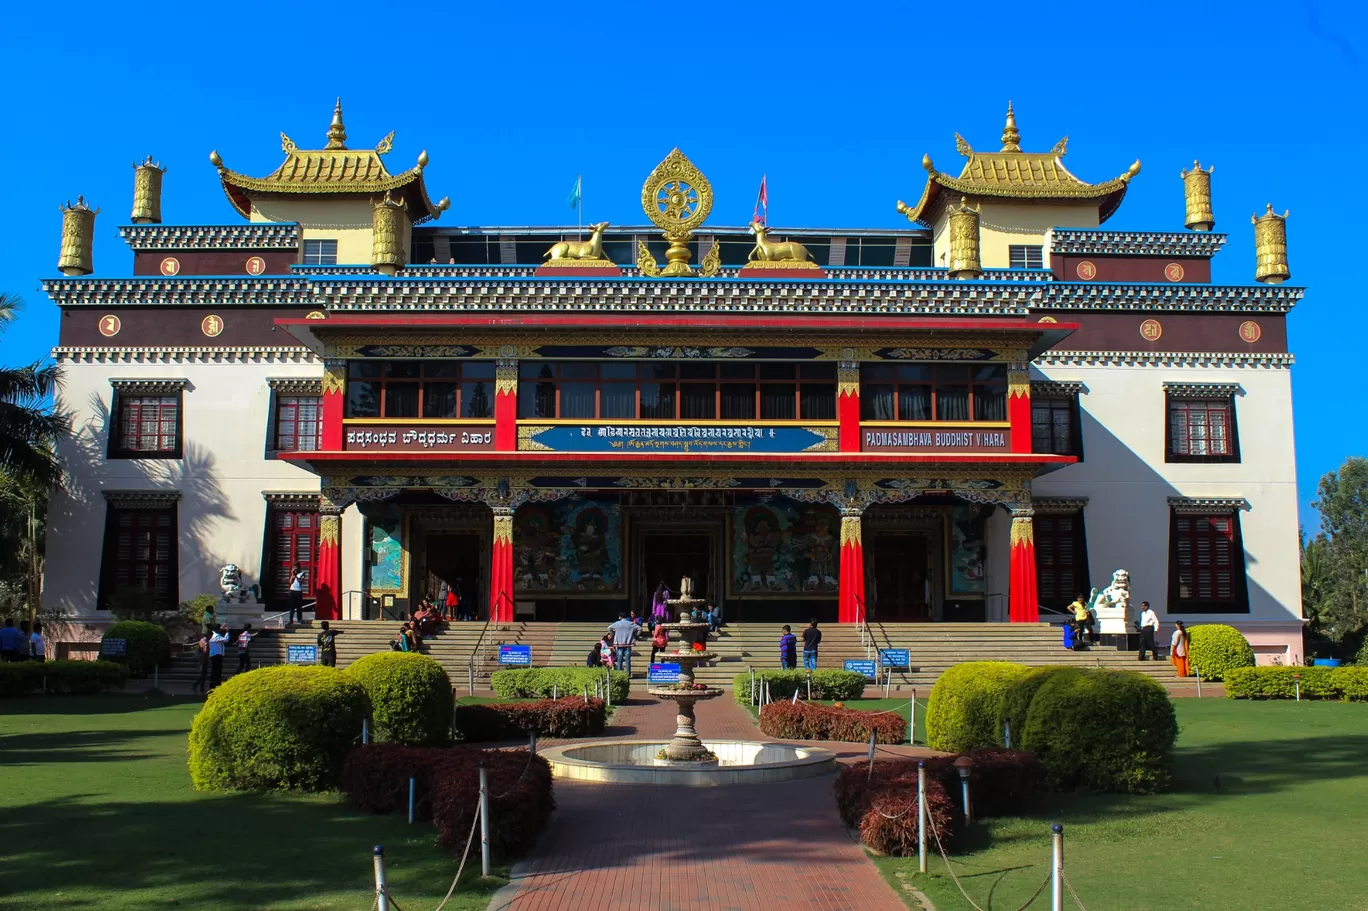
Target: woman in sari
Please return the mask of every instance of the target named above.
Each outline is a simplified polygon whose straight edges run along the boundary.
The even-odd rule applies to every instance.
[[[658,624],[668,622],[670,618],[666,601],[669,597],[670,593],[664,581],[660,581],[653,597],[650,619],[652,628]]]
[[[1188,657],[1189,645],[1189,637],[1184,624],[1177,620],[1171,639],[1171,647],[1170,651],[1171,661],[1174,666],[1179,677],[1189,677],[1189,661]]]

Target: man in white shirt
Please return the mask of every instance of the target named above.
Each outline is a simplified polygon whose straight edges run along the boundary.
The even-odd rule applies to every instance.
[[[45,640],[42,634],[42,625],[41,621],[35,621],[33,625],[33,630],[30,636],[29,653],[30,659],[39,662],[45,662]]]
[[[229,639],[228,628],[227,624],[221,624],[218,630],[209,639],[209,654],[211,669],[211,676],[210,685],[211,689],[222,683],[222,674],[225,646]]]
[[[1142,609],[1140,621],[1140,644],[1138,660],[1143,661],[1147,660],[1147,653],[1158,661],[1157,646],[1157,638],[1159,630],[1159,623],[1156,612],[1151,608],[1149,601],[1142,601]]]
[[[634,644],[638,628],[627,616],[625,612],[620,612],[618,621],[609,626],[609,630],[612,634],[618,669],[625,671],[628,675],[630,684],[632,648]]]

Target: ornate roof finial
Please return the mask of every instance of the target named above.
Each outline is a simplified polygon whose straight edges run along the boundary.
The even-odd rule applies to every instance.
[[[338,96],[328,132],[328,142],[324,149],[335,150],[346,150],[345,142],[347,135],[343,121],[341,101]]]
[[[1001,139],[1003,144],[1000,152],[1020,152],[1020,135],[1017,129],[1012,102],[1009,100],[1004,129]]]

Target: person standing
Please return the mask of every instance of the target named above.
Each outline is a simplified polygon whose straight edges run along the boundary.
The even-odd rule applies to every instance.
[[[330,629],[329,621],[321,621],[321,630],[316,639],[318,663],[323,666],[336,667],[336,645],[335,638],[342,632]]]
[[[33,630],[29,637],[29,659],[39,662],[45,662],[45,640],[42,634],[42,622],[35,620],[33,626]]]
[[[0,661],[15,662],[23,660],[27,652],[28,644],[22,632],[14,626],[14,619],[6,618],[4,622],[4,627],[0,629]]]
[[[618,668],[628,674],[630,684],[632,650],[639,627],[628,618],[626,613],[620,611],[617,622],[610,625],[609,630],[612,636]]]
[[[1078,593],[1075,600],[1068,608],[1073,614],[1077,632],[1080,636],[1086,631],[1089,641],[1096,641],[1093,633],[1094,623],[1093,618],[1083,594]]]
[[[1189,676],[1189,661],[1188,657],[1189,645],[1189,637],[1183,621],[1176,621],[1174,631],[1171,637],[1170,650],[1171,661],[1179,677],[1184,678]]]
[[[782,633],[780,641],[780,650],[781,668],[785,670],[796,669],[797,657],[797,639],[791,631],[791,626],[786,624],[782,628]]]
[[[652,602],[651,618],[654,625],[669,622],[669,612],[667,602],[671,593],[662,579],[653,595]]]
[[[301,563],[296,562],[291,571],[288,598],[288,611],[287,624],[295,622],[303,624],[303,603],[304,589],[307,575]]]
[[[238,635],[236,639],[238,663],[237,673],[244,673],[251,669],[250,649],[252,640],[258,634],[252,631],[252,623],[246,622],[242,631]]]
[[[209,604],[205,609],[202,615],[201,622],[201,632],[203,637],[207,639],[213,635],[218,626],[214,604]]]
[[[818,627],[818,620],[814,617],[810,622],[809,627],[805,629],[802,636],[803,640],[803,654],[804,666],[807,671],[817,671],[818,657],[818,648],[822,638],[822,633]]]
[[[654,664],[658,653],[665,650],[668,646],[668,631],[661,625],[657,625],[652,636],[652,647],[650,660],[650,664]]]
[[[222,682],[222,672],[225,647],[229,639],[228,628],[227,624],[220,624],[219,629],[209,637],[209,657],[211,673],[210,682],[210,689],[219,686]]]
[[[195,644],[197,655],[200,661],[200,671],[198,679],[192,686],[192,692],[204,693],[209,671],[209,636],[202,634]]]
[[[1150,660],[1146,657],[1147,653],[1157,661],[1157,636],[1159,632],[1159,623],[1156,612],[1151,608],[1149,601],[1142,601],[1142,609],[1140,621],[1140,647],[1138,661]]]

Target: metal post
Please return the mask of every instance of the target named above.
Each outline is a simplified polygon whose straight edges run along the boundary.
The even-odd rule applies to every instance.
[[[537,756],[537,735],[535,731],[529,731],[529,750],[531,756]]]
[[[917,691],[913,687],[909,710],[909,723],[908,727],[909,745],[915,745],[915,731]]]
[[[612,707],[611,696],[611,671],[605,671],[605,677],[604,686],[606,703],[607,707]]]
[[[872,767],[874,762],[876,749],[876,731],[871,730],[869,739],[868,754],[868,760],[869,770],[872,774]]]
[[[965,825],[972,824],[972,814],[970,801],[970,797],[968,775],[961,776],[962,788],[962,800],[964,809]]]
[[[1300,699],[1300,684],[1299,680],[1294,680],[1295,692],[1295,701],[1299,703]]]
[[[1053,836],[1053,852],[1051,886],[1051,911],[1063,911],[1063,832],[1062,824],[1054,824],[1052,828]]]
[[[362,745],[368,745],[370,741],[369,718],[363,718],[362,736]]]
[[[474,669],[474,660],[472,658],[468,660],[468,683],[469,695],[473,697],[475,676]]]
[[[1201,699],[1201,680],[1200,671],[1194,664],[1193,669],[1196,677],[1197,697]]]
[[[558,682],[553,685],[553,700],[558,700],[559,696]]]
[[[791,704],[796,705],[798,698],[798,691],[796,686],[792,697]]]
[[[414,821],[415,800],[416,790],[416,779],[410,776],[409,787],[408,816],[408,823],[411,825]]]
[[[885,667],[885,699],[889,698],[889,696],[891,685],[891,668]]]
[[[1011,736],[1010,721],[1004,721],[1004,744],[1007,749],[1011,749]]]
[[[587,704],[589,700],[588,686],[586,685],[583,689],[584,694],[583,699],[584,697],[584,703]]]
[[[750,678],[750,694],[751,698],[750,701],[752,706],[754,706],[756,702],[756,692],[754,668],[749,668]]]
[[[811,702],[812,698],[811,690],[812,682],[811,673],[807,677],[807,701]]]
[[[377,900],[377,911],[389,911],[389,902],[387,892],[387,883],[384,856],[384,850],[382,845],[376,845],[373,850],[374,877]]]
[[[491,867],[489,825],[489,806],[487,769],[481,765],[479,772],[479,804],[478,811],[480,815],[482,876],[489,877]]]
[[[926,773],[924,761],[918,761],[918,831],[919,853],[919,870],[922,874],[927,872],[927,853],[926,832],[928,819],[926,804]]]

